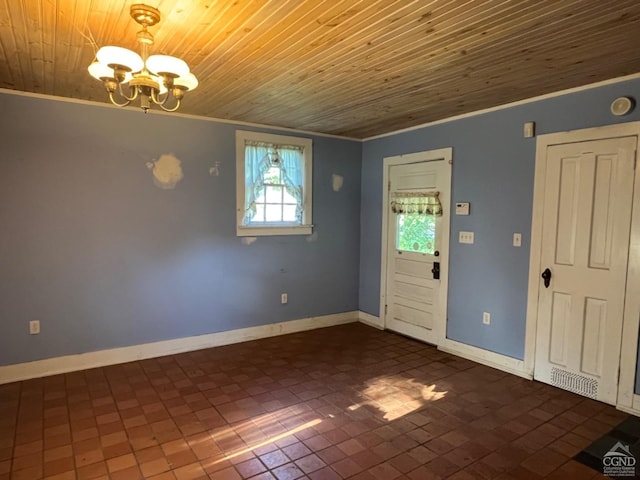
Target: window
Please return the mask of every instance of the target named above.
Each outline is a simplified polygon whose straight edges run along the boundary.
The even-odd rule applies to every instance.
[[[397,233],[396,246],[397,250],[429,254],[435,253],[435,239],[436,221],[435,216],[431,215],[409,214],[397,214]]]
[[[439,199],[439,192],[435,191],[423,192],[398,192],[392,192],[391,211],[396,214],[396,250],[414,252],[433,255],[435,251],[436,229],[436,216],[442,215],[442,206]]]
[[[312,234],[312,193],[311,189],[312,155],[312,141],[309,139],[244,131],[236,131],[237,177],[237,236],[246,236]]]

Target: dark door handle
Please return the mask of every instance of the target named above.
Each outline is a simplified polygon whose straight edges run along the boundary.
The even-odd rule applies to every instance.
[[[545,288],[547,288],[549,287],[552,275],[552,273],[549,268],[546,268],[543,272],[541,276],[543,279]]]
[[[433,275],[433,279],[440,279],[440,262],[433,262],[433,267],[431,271]]]

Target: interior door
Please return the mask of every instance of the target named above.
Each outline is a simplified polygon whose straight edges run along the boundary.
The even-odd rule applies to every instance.
[[[448,228],[450,199],[446,171],[450,167],[445,159],[411,164],[390,166],[389,179],[389,194],[387,240],[387,271],[386,286],[385,327],[398,332],[429,343],[436,344],[441,333],[438,326],[443,324],[446,313],[446,304],[441,299],[442,289],[447,289],[446,276],[446,266],[441,260],[446,257],[445,250],[448,246],[443,240],[442,232],[445,224]],[[442,208],[442,215],[407,214],[393,213],[390,200],[399,194],[432,194],[438,191],[438,198]]]
[[[617,138],[549,146],[546,157],[545,194],[543,214],[539,298],[534,377],[539,380],[611,404],[616,404],[619,362],[628,255],[635,161],[636,137]]]

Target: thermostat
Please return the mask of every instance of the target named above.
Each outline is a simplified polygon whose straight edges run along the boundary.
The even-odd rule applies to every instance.
[[[456,215],[469,215],[470,205],[468,202],[464,202],[460,203],[456,203],[456,207],[455,211]]]

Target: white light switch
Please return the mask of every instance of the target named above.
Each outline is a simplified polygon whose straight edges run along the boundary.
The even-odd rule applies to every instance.
[[[466,244],[473,244],[474,242],[474,232],[459,231],[459,243]]]
[[[513,246],[516,247],[520,247],[521,245],[521,234],[519,233],[514,233],[513,236]]]
[[[535,123],[533,122],[525,122],[523,128],[523,134],[525,138],[531,138],[535,136]]]

